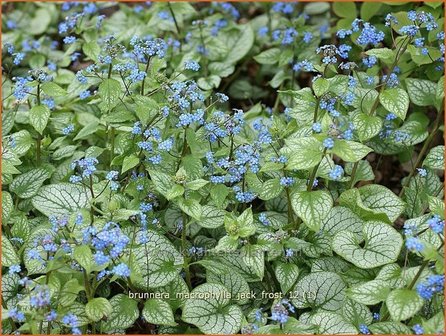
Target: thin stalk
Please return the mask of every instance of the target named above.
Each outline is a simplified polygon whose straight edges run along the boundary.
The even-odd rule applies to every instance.
[[[430,144],[434,138],[438,130],[440,125],[441,117],[443,116],[442,109],[442,107],[438,112],[436,119],[435,119],[433,128],[428,137],[424,143],[422,148],[419,153],[417,160],[409,175],[405,181],[400,192],[399,197],[403,196],[405,192],[405,188],[409,185],[410,181],[413,177],[415,173],[417,167],[419,167],[426,153],[430,147]]]
[[[185,272],[186,278],[185,276],[186,283],[189,289],[192,289],[191,280],[191,276],[188,262],[189,262],[187,255],[186,257],[186,253],[187,231],[186,233],[187,227],[187,216],[184,212],[182,215],[183,219],[183,226],[181,236],[181,243],[183,256],[184,260],[184,264],[183,266],[185,270]]]

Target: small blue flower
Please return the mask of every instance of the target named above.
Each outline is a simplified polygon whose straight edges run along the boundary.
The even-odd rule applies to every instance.
[[[193,60],[189,60],[185,62],[184,67],[187,70],[191,70],[196,72],[200,70],[200,66],[199,63]]]
[[[71,44],[76,42],[76,37],[72,36],[66,36],[63,40],[64,43],[67,44]]]
[[[112,269],[112,273],[118,276],[123,277],[129,277],[130,275],[130,270],[126,264],[122,263],[116,266]]]
[[[10,274],[19,273],[21,270],[21,266],[17,264],[13,265],[12,264],[9,268],[9,272]]]
[[[292,177],[282,177],[280,180],[280,185],[285,186],[283,187],[288,187],[292,186],[295,182],[295,179]]]
[[[332,149],[334,146],[334,140],[331,138],[325,138],[323,142],[323,146],[328,149]]]
[[[424,328],[419,324],[415,324],[412,328],[412,329],[416,335],[423,335],[424,333]]]
[[[371,333],[368,327],[366,327],[368,326],[364,324],[360,324],[359,327],[360,334],[371,334]]]
[[[320,133],[322,131],[322,127],[321,123],[317,122],[315,123],[313,123],[312,126],[312,130],[316,133]]]
[[[79,97],[82,101],[83,100],[91,96],[91,92],[88,90],[84,90],[86,91],[82,91],[79,95]]]
[[[342,177],[344,173],[344,172],[343,168],[339,165],[335,165],[333,169],[329,172],[329,175],[330,179],[335,180],[340,180]]]
[[[424,249],[424,245],[423,244],[418,238],[414,237],[408,237],[405,244],[407,249],[414,252],[420,252]]]

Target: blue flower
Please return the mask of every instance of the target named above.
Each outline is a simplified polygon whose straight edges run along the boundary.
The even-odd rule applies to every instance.
[[[369,68],[373,67],[377,62],[377,57],[372,55],[373,56],[370,56],[365,58],[364,57],[362,61],[365,66]]]
[[[117,178],[119,174],[119,172],[114,170],[110,171],[109,171],[106,176],[106,179],[110,181],[117,179]]]
[[[371,334],[371,333],[368,327],[366,327],[368,326],[364,324],[360,324],[359,327],[360,334]]]
[[[325,138],[323,142],[323,146],[328,149],[332,149],[334,145],[334,140],[331,138]]]
[[[82,101],[83,100],[91,96],[91,92],[88,90],[84,90],[86,91],[82,91],[79,95],[79,97]]]
[[[341,179],[344,173],[344,172],[343,168],[339,165],[335,165],[333,169],[329,172],[329,175],[330,179],[334,180],[338,180]]]
[[[432,216],[427,222],[428,225],[430,229],[434,232],[438,234],[440,234],[444,232],[444,220],[441,219],[440,216],[436,215]]]
[[[39,286],[36,286],[31,294],[30,299],[30,306],[36,308],[41,308],[49,305],[50,303],[51,294],[49,289],[48,286],[43,286],[37,285]]]
[[[419,26],[415,25],[407,25],[400,28],[399,33],[403,35],[409,35],[407,36],[413,37],[417,34],[419,30]]]
[[[263,37],[267,35],[269,30],[268,27],[264,26],[262,28],[261,26],[258,30],[258,35],[261,37]]]
[[[405,244],[407,249],[414,252],[420,252],[424,249],[424,245],[423,244],[418,238],[414,237],[408,237]]]
[[[191,70],[196,72],[199,71],[200,67],[199,63],[193,60],[189,60],[185,62],[184,67],[187,70]]]
[[[417,292],[421,298],[426,299],[424,300],[429,300],[432,298],[434,294],[443,292],[444,286],[445,275],[443,274],[441,275],[430,275],[425,281],[418,284],[416,288]]]
[[[10,274],[19,273],[21,270],[21,266],[17,264],[16,264],[9,266],[9,272]]]
[[[15,65],[19,65],[24,58],[25,58],[26,54],[22,52],[21,52],[14,54],[14,57],[13,62]]]
[[[280,185],[285,186],[283,187],[288,187],[292,186],[295,182],[295,179],[292,177],[282,177],[280,180]]]
[[[24,322],[25,320],[25,316],[23,312],[18,310],[18,308],[12,308],[8,310],[8,317],[19,322]]]
[[[423,335],[424,333],[424,328],[419,324],[415,324],[412,328],[412,329],[416,335]]]
[[[67,44],[71,44],[76,42],[76,37],[72,36],[66,36],[63,40],[64,43]]]
[[[312,130],[316,133],[320,133],[322,131],[322,127],[321,123],[317,122],[315,123],[313,123],[312,126]]]
[[[130,275],[130,270],[126,264],[122,263],[119,264],[112,269],[112,273],[118,276],[123,277],[129,277]]]
[[[258,218],[261,223],[266,226],[270,225],[271,223],[268,219],[266,213],[261,213]]]
[[[277,304],[272,307],[272,312],[271,319],[280,323],[281,324],[283,324],[287,322],[289,318],[289,313],[285,306],[280,303]]]

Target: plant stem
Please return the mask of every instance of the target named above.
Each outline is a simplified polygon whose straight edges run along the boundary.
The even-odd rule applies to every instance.
[[[141,95],[144,95],[144,89],[146,76],[145,76],[144,77],[142,81],[141,88]],[[151,57],[148,57],[147,64],[146,62],[145,72],[147,76],[147,74],[149,68]]]
[[[179,41],[181,38],[180,33],[181,35],[180,29],[178,25],[178,23],[175,16],[173,9],[170,2],[168,2],[168,7],[172,17],[177,31]],[[181,45],[180,43],[180,47],[181,48]],[[182,50],[180,49],[180,51]]]
[[[436,119],[435,119],[433,128],[428,137],[424,143],[418,155],[417,160],[409,175],[405,181],[402,186],[402,188],[399,194],[399,198],[403,196],[405,192],[405,189],[409,184],[415,173],[417,167],[419,167],[426,153],[430,147],[430,144],[434,138],[439,128],[440,124],[441,118],[443,115],[442,110],[444,109],[442,108],[438,111],[437,115]]]
[[[111,145],[110,154],[110,162],[109,166],[110,168],[112,167],[112,163],[115,149],[115,131],[114,127],[111,127],[110,134],[110,141]]]
[[[186,251],[187,231],[186,233],[187,225],[187,216],[183,211],[182,215],[183,219],[183,226],[181,236],[181,240],[182,252],[184,260],[184,264],[183,266],[185,270],[186,278],[185,276],[186,283],[189,289],[192,289],[191,280],[191,276],[188,263],[189,261],[187,256],[186,255]]]

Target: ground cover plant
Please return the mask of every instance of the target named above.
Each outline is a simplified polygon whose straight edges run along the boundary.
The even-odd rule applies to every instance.
[[[443,180],[444,20],[442,3],[186,3],[75,3],[2,3],[2,334],[101,334],[120,333],[143,334],[252,334],[438,334],[444,332],[444,197]]]

